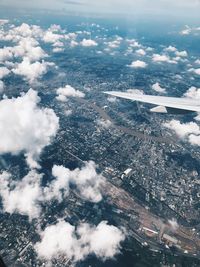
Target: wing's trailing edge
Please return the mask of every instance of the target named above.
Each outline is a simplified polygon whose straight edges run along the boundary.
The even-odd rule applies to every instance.
[[[125,92],[110,91],[108,92],[103,92],[106,94],[113,96],[131,100],[150,104],[155,105],[160,107],[164,107],[176,110],[180,110],[192,112],[200,112],[200,102],[197,100],[186,98],[169,97],[165,96],[155,96],[151,95],[137,94]],[[156,109],[152,109],[152,111],[156,112]]]

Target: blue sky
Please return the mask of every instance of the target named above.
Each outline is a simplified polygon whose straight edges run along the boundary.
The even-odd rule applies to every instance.
[[[0,5],[15,7],[16,6],[22,8],[28,8],[26,7],[44,9],[61,10],[64,8],[68,11],[72,11],[88,13],[94,12],[99,13],[110,13],[133,14],[148,14],[165,15],[182,16],[199,17],[200,4],[200,0],[137,0],[76,0],[36,0],[32,1],[26,0],[0,0]]]

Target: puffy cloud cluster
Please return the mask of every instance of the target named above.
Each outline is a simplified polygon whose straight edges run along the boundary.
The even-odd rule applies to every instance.
[[[82,198],[92,202],[97,202],[101,201],[102,197],[100,189],[100,186],[103,182],[104,178],[96,172],[96,164],[92,161],[88,161],[90,162],[86,162],[85,166],[80,169],[78,168],[72,171],[65,167],[61,166],[54,165],[53,170],[52,168],[52,173],[55,178],[45,189],[46,200],[56,199],[61,202],[69,193],[70,184],[74,185]]]
[[[24,152],[27,158],[27,161],[30,167],[38,167],[37,161],[41,152],[43,148],[51,143],[51,139],[55,136],[59,126],[58,118],[52,109],[38,107],[38,103],[40,102],[40,98],[38,96],[36,91],[30,89],[27,93],[17,98],[8,99],[6,98],[0,101],[0,154],[7,153],[18,154]]]
[[[80,44],[85,47],[97,46],[98,45],[96,41],[89,39],[83,39]]]
[[[164,123],[163,126],[174,131],[180,138],[188,140],[190,144],[200,146],[200,128],[197,123],[193,122],[185,123],[181,123],[180,121],[176,120],[172,120],[172,121]]]
[[[35,25],[29,25],[24,23],[19,26],[15,27],[11,25],[9,30],[3,30],[3,27],[0,33],[0,40],[2,40],[16,43],[16,46],[11,46],[5,47],[0,49],[0,62],[5,64],[9,59],[17,63],[9,62],[9,66],[13,67],[12,72],[18,75],[24,76],[30,83],[34,82],[44,74],[47,72],[47,67],[55,64],[43,61],[41,62],[39,61],[48,55],[44,51],[40,46],[39,41],[43,40],[45,33],[39,26]],[[22,61],[20,63],[19,60],[21,57]]]
[[[10,60],[14,58],[25,57],[29,58],[30,61],[34,61],[39,60],[44,57],[47,56],[42,48],[40,47],[38,42],[34,39],[30,37],[26,37],[25,39],[24,37],[19,41],[18,45],[11,47],[5,47],[1,49],[0,50],[0,61],[3,62],[6,60]]]
[[[101,191],[100,187],[104,181],[104,177],[96,172],[96,166],[94,162],[91,161],[84,164],[86,165],[79,169],[71,170],[62,166],[53,165],[52,173],[55,178],[45,187],[42,186],[42,174],[38,174],[37,172],[32,170],[24,177],[20,180],[14,180],[10,173],[4,172],[0,175],[1,184],[0,191],[0,195],[2,199],[3,210],[10,213],[19,213],[28,216],[30,220],[39,216],[40,216],[42,210],[41,203],[47,202],[53,200],[57,200],[58,202],[62,202],[64,198],[68,196],[70,188],[69,186],[73,184],[74,191],[75,189],[83,199],[90,201],[95,203],[101,201],[102,197]]]
[[[166,93],[166,89],[161,87],[159,83],[158,82],[154,84],[153,83],[152,88],[153,90],[160,93]]]
[[[63,102],[67,101],[67,98],[70,97],[78,97],[82,98],[86,95],[84,93],[78,90],[77,90],[71,86],[69,85],[64,86],[66,87],[61,87],[56,90],[57,95],[56,99]]]
[[[167,55],[153,54],[152,60],[154,61],[152,62],[156,62],[160,63],[165,62],[173,64],[177,64],[178,63],[174,60],[170,59],[171,58]]]
[[[11,69],[13,73],[24,77],[31,83],[32,83],[38,80],[42,75],[46,74],[49,66],[53,66],[55,64],[53,63],[43,61],[41,62],[37,61],[33,63],[31,63],[29,58],[25,57],[21,63],[16,64],[15,68]]]
[[[147,63],[143,62],[145,61],[135,60],[137,61],[133,61],[131,64],[130,66],[129,64],[129,67],[134,68],[146,68],[147,67]]]
[[[39,26],[35,25],[29,25],[25,23],[23,23],[19,26],[15,27],[10,27],[10,29],[5,31],[1,31],[0,34],[0,40],[6,41],[17,42],[24,38],[36,38],[34,39],[42,38],[43,34],[43,31]]]
[[[122,37],[118,36],[117,35],[116,39],[107,43],[108,47],[109,48],[114,49],[119,47],[121,43],[121,41],[124,39]]]
[[[42,194],[42,191],[40,186],[42,175],[32,171],[20,181],[14,181],[11,175],[7,172],[3,172],[0,176],[1,184],[0,191],[0,195],[2,199],[3,211],[10,213],[18,213],[29,216],[30,220],[39,216],[41,211],[40,203]]]
[[[59,220],[56,225],[47,226],[44,230],[40,232],[41,241],[37,242],[34,247],[39,257],[40,258],[49,262],[54,259],[60,256],[64,256],[74,262],[77,262],[83,260],[88,256],[92,254],[101,259],[104,260],[112,258],[117,254],[120,253],[120,243],[125,240],[125,235],[123,231],[112,225],[108,225],[106,221],[103,221],[96,226],[93,226],[87,223],[82,223],[76,228],[63,220]]]

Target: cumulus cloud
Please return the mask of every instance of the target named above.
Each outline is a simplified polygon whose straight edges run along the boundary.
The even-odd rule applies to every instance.
[[[5,48],[1,48],[0,51],[0,62],[2,63],[6,60],[10,60],[13,56],[12,48],[10,47],[3,47]]]
[[[187,51],[176,51],[175,53],[177,57],[187,57],[188,55]]]
[[[181,123],[180,121],[176,120],[172,120],[172,121],[164,123],[163,125],[167,128],[172,130],[181,138],[187,140],[190,144],[200,146],[200,128],[197,123],[193,122],[185,123]]]
[[[18,45],[11,48],[10,49],[13,54],[13,56],[18,57],[25,57],[29,58],[30,61],[36,61],[47,56],[43,49],[39,46],[39,44],[35,39],[28,37],[27,38],[23,38],[20,40]]]
[[[165,51],[172,52],[176,52],[177,50],[177,48],[173,46],[167,46],[169,47],[165,48]]]
[[[53,200],[56,200],[61,203],[68,195],[70,190],[70,186],[73,185],[73,189],[78,193],[80,197],[87,201],[96,203],[102,200],[101,186],[104,181],[103,175],[96,173],[96,167],[95,162],[89,161],[81,168],[77,168],[73,170],[60,166],[54,165],[52,171],[54,179],[45,186],[42,186],[42,180],[43,174],[39,174],[32,169],[26,176],[19,180],[15,180],[8,172],[3,172],[0,176],[1,184],[0,191],[0,195],[2,199],[3,211],[10,213],[19,213],[23,215],[27,215],[30,221],[31,220],[40,216],[42,211],[42,204],[46,203]]]
[[[114,49],[119,47],[121,43],[121,41],[124,39],[122,37],[118,36],[117,35],[116,40],[111,41],[107,43],[109,48],[114,48]]]
[[[146,51],[143,49],[140,49],[136,50],[136,53],[141,56],[145,56],[146,55]]]
[[[106,99],[110,102],[113,103],[117,101],[117,98],[115,97],[110,96]]]
[[[133,61],[131,64],[130,66],[129,64],[129,67],[134,68],[146,68],[147,67],[147,63],[143,62],[145,61],[135,60],[137,61]]]
[[[188,98],[197,99],[195,100],[200,100],[200,88],[197,88],[193,86],[191,87],[190,87],[186,93],[185,92],[184,97]]]
[[[174,130],[179,137],[184,138],[190,134],[194,134],[198,135],[200,134],[200,130],[199,126],[195,123],[194,122],[184,123],[179,122],[181,121],[176,120],[172,120],[172,121],[164,123],[164,126],[170,129]]]
[[[186,27],[182,30],[180,32],[181,35],[187,35],[194,34],[195,35],[200,34],[200,27],[191,27],[187,25],[184,26]]]
[[[42,176],[33,171],[32,171],[20,181],[15,181],[9,173],[3,172],[0,176],[1,184],[0,191],[0,195],[2,199],[3,211],[10,213],[18,213],[29,216],[29,219],[37,218],[40,215],[41,209],[39,202],[41,199],[42,193],[40,185]]]
[[[165,62],[175,64],[176,64],[178,63],[174,60],[172,60],[168,57],[170,56],[165,55],[155,54],[153,54],[152,60],[155,62],[161,63],[159,62]]]
[[[193,68],[189,69],[189,72],[192,72],[196,74],[196,75],[200,75],[200,68],[194,69],[196,68]]]
[[[184,95],[184,97],[189,98],[200,101],[200,88],[197,88],[193,86],[194,87],[190,87],[188,90]],[[198,113],[198,114],[195,118],[195,120],[200,121],[200,113]]]
[[[153,83],[152,88],[153,90],[160,93],[166,93],[166,89],[161,87],[159,83],[158,82],[154,84]]]
[[[69,193],[70,184],[74,185],[82,198],[92,202],[97,202],[101,201],[102,197],[101,193],[100,186],[103,182],[104,178],[99,174],[97,174],[96,169],[96,164],[92,161],[88,161],[81,169],[77,168],[71,171],[63,166],[59,166],[55,165],[52,170],[52,173],[55,178],[48,186],[45,190],[46,200],[56,199],[61,202]]]
[[[25,23],[23,23],[19,26],[15,27],[11,27],[9,31],[2,31],[0,34],[0,39],[5,41],[18,42],[23,38],[37,38],[35,39],[42,38],[43,36],[43,31],[39,26],[35,25],[29,25]]]
[[[120,253],[120,244],[125,238],[123,231],[114,226],[110,225],[105,221],[103,221],[96,226],[93,226],[87,223],[82,223],[76,228],[63,220],[59,220],[55,225],[47,226],[44,230],[40,232],[41,241],[37,242],[34,247],[37,253],[39,258],[46,260],[47,262],[51,262],[51,260],[60,256],[64,256],[71,260],[71,261],[76,262],[83,260],[88,256],[92,254],[101,259],[104,260],[112,258],[117,254]]]
[[[78,90],[77,90],[71,86],[69,85],[64,86],[66,87],[61,87],[56,90],[57,95],[56,99],[63,102],[67,101],[67,98],[70,97],[78,97],[82,98],[86,95],[84,93]]]
[[[16,67],[12,69],[12,72],[18,75],[23,76],[31,83],[32,83],[38,80],[37,79],[41,78],[41,76],[47,73],[48,67],[54,65],[53,63],[43,61],[41,62],[37,61],[33,63],[31,63],[29,58],[25,57],[22,62],[17,64]]]
[[[8,68],[4,67],[0,67],[0,79],[4,78],[6,76],[10,73],[10,70]]]
[[[63,35],[55,33],[51,30],[47,30],[49,31],[46,31],[43,38],[44,42],[49,43],[55,43],[59,41],[60,41],[61,38],[63,38]]]
[[[55,47],[54,49],[53,47],[53,52],[55,53],[59,53],[64,51],[64,48],[59,47]]]
[[[80,44],[85,47],[97,46],[98,45],[96,41],[89,39],[83,39]]]
[[[0,100],[0,154],[7,153],[17,154],[22,153],[26,154],[27,161],[30,167],[38,167],[37,161],[41,152],[43,148],[51,143],[51,139],[55,136],[59,126],[58,118],[52,109],[44,108],[39,108],[38,104],[40,101],[36,91],[30,89],[27,93],[17,98],[7,99]]]

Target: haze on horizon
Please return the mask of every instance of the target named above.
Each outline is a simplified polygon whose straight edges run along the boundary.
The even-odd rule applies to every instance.
[[[44,1],[36,0],[32,1],[20,0],[0,0],[0,7],[10,7],[27,8],[48,9],[56,11],[64,10],[68,11],[84,13],[96,13],[125,14],[160,15],[173,16],[178,17],[182,17],[186,16],[192,19],[192,18],[199,17],[200,0],[150,0],[123,0],[125,1],[117,0],[99,0],[95,1],[91,0],[42,0]]]

